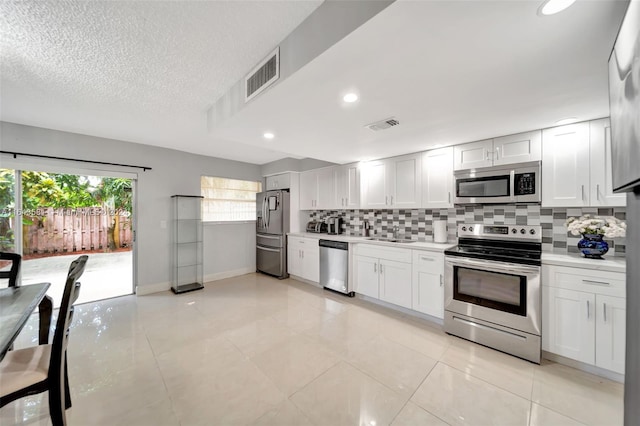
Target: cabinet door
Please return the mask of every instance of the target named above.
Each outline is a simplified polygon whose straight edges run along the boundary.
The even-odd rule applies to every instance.
[[[373,161],[366,164],[361,175],[362,182],[363,208],[386,208],[389,202],[386,185],[387,183],[387,163],[384,161]]]
[[[302,210],[311,210],[316,208],[318,196],[318,180],[316,171],[308,171],[300,173],[300,184],[299,207]]]
[[[423,165],[422,169],[423,185],[422,207],[427,208],[446,208],[453,207],[453,192],[454,188],[453,179],[453,147],[439,149],[425,152],[423,155]]]
[[[326,209],[332,209],[336,208],[335,183],[335,177],[334,168],[330,167],[317,170],[317,195],[315,208]]]
[[[502,165],[533,161],[540,161],[542,156],[541,141],[542,138],[540,130],[537,130],[493,139],[494,160],[492,165]]]
[[[359,208],[360,202],[360,171],[357,164],[351,164],[349,165],[342,166],[336,169],[336,203],[338,208],[349,209],[354,209]]]
[[[609,118],[591,121],[590,124],[590,205],[595,206],[626,206],[626,194],[613,194],[612,169],[611,142],[611,133],[610,122]]]
[[[493,164],[493,139],[454,146],[454,170],[461,170],[492,166]]]
[[[544,350],[589,364],[595,364],[595,294],[544,286],[543,291],[543,326],[542,333]]]
[[[353,261],[355,268],[354,274],[355,288],[355,292],[374,298],[379,299],[379,270],[378,259],[364,256],[354,256]]]
[[[304,273],[303,271],[302,256],[302,251],[300,242],[301,238],[289,237],[287,247],[287,268],[289,274],[298,276],[302,277]]]
[[[381,300],[411,309],[412,307],[412,269],[411,264],[384,259],[379,260],[380,283],[379,288]]]
[[[441,254],[417,253],[414,252],[414,256],[412,280],[412,309],[438,318],[443,319],[444,315],[443,257]]]
[[[595,362],[597,366],[622,374],[624,374],[625,364],[625,347],[626,337],[625,333],[626,315],[626,302],[624,298],[600,295],[596,295],[596,331]]]
[[[290,173],[285,173],[283,174],[268,176],[266,179],[266,190],[285,189],[290,188]]]
[[[306,239],[304,248],[302,252],[302,260],[304,273],[303,277],[308,280],[318,283],[319,281],[319,251],[318,240],[314,239]]]
[[[413,155],[389,159],[389,171],[387,174],[387,187],[392,189],[388,192],[389,197],[389,205],[398,208],[416,208],[421,206],[422,185],[421,170],[421,157],[418,153]]]
[[[579,123],[543,130],[542,188],[542,206],[577,207],[589,205],[589,123]]]

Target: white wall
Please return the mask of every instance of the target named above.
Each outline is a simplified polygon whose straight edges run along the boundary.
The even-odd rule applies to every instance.
[[[21,125],[0,121],[0,150],[108,162],[148,166],[154,169],[146,172],[138,171],[137,202],[138,295],[169,289],[171,277],[170,245],[171,237],[171,227],[161,228],[161,220],[171,224],[171,194],[200,195],[200,176],[205,175],[261,181],[260,166],[251,164],[191,154],[179,151],[126,142]],[[219,224],[205,227],[204,238],[205,264],[204,273],[206,277],[219,277],[242,270],[255,270],[255,244],[254,225],[250,223],[238,224]],[[85,163],[78,163],[78,168],[101,170],[100,166],[95,166]],[[122,171],[133,172],[137,170],[123,168]]]

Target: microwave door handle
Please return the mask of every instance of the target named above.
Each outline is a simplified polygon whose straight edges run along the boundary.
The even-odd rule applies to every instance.
[[[510,189],[509,187],[510,194],[510,198],[512,202],[515,202],[516,198],[515,193],[515,170],[511,170],[510,173]]]

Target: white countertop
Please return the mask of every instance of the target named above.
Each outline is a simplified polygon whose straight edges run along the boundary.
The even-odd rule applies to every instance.
[[[542,253],[542,265],[553,265],[573,267],[596,270],[625,273],[626,269],[626,258],[622,257],[607,256],[605,255],[603,259],[592,259],[586,258],[581,254],[566,254]]]
[[[304,232],[294,233],[296,232],[287,234],[290,236],[329,240],[332,241],[339,241],[351,243],[361,243],[388,246],[400,248],[413,249],[431,251],[437,251],[442,252],[447,249],[456,245],[454,242],[444,243],[439,243],[418,241],[410,243],[398,243],[381,241],[369,240],[368,237],[362,237],[339,235],[331,235],[324,233],[312,233]]]

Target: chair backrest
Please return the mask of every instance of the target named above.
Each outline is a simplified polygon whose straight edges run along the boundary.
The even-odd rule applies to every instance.
[[[21,255],[14,253],[0,252],[0,260],[9,260],[13,263],[9,271],[0,271],[0,279],[8,279],[9,281],[8,287],[15,287],[20,268],[21,262]]]
[[[71,263],[66,281],[63,295],[61,303],[51,350],[51,356],[49,368],[49,379],[51,382],[51,388],[55,386],[61,390],[61,394],[64,395],[64,382],[63,375],[66,357],[65,354],[68,341],[69,328],[72,321],[74,308],[73,305],[79,296],[80,284],[78,280],[83,273],[88,259],[87,254],[79,257]]]

